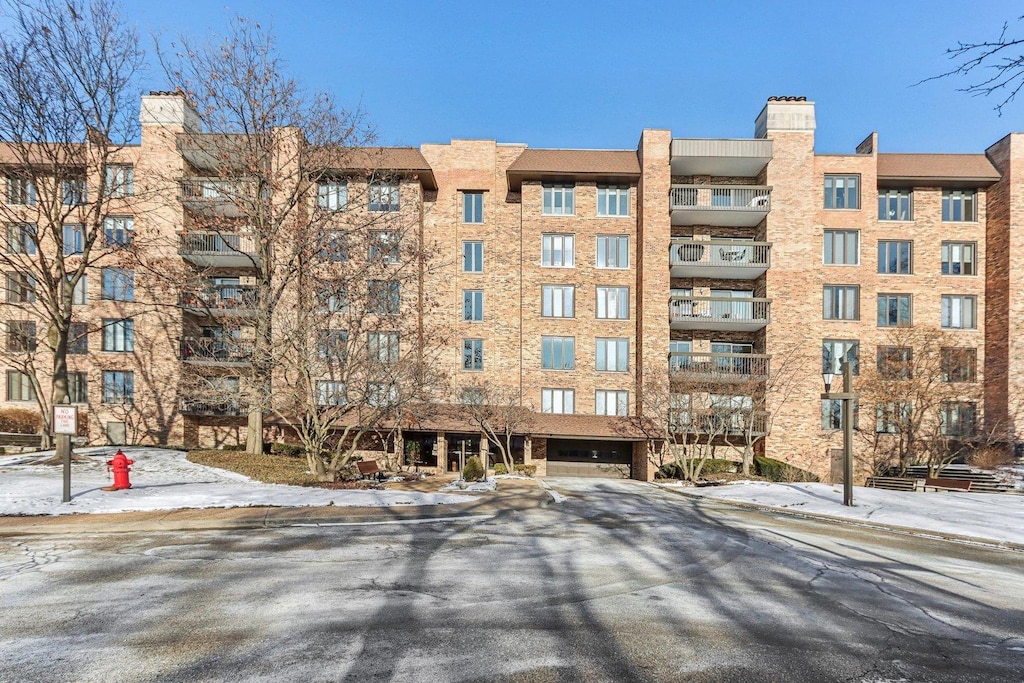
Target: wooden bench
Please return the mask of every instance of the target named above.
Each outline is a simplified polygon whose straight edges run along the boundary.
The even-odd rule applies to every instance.
[[[916,490],[918,483],[918,479],[900,477],[869,477],[866,482],[867,486],[880,489],[912,492]]]
[[[951,491],[955,490],[964,491],[970,491],[972,482],[957,479],[943,478],[932,478],[930,477],[925,479],[923,490],[933,489],[937,491],[942,490]]]
[[[383,479],[384,475],[383,471],[380,469],[376,460],[364,460],[360,461],[356,461],[356,465],[361,479],[374,478],[378,480]]]

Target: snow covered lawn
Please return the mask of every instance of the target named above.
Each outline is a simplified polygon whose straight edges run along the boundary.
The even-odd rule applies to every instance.
[[[1024,495],[1004,494],[976,494],[956,492],[923,493],[892,491],[861,487],[853,487],[854,508],[843,506],[843,486],[814,483],[777,483],[741,481],[722,486],[695,488],[687,487],[686,492],[703,496],[758,504],[814,514],[821,514],[913,528],[926,531],[976,537],[998,541],[1024,544]]]
[[[266,506],[287,507],[326,506],[385,507],[390,506],[456,504],[475,501],[472,496],[406,491],[369,490],[334,490],[260,483],[237,473],[188,462],[183,451],[145,448],[125,448],[126,455],[135,461],[130,475],[133,489],[109,492],[100,490],[112,483],[112,475],[107,473],[106,462],[117,449],[107,447],[77,450],[76,455],[87,455],[90,461],[74,463],[72,467],[72,500],[66,504],[61,502],[63,483],[61,466],[29,464],[49,455],[39,453],[17,456],[0,456],[0,515],[53,515],[79,513],[106,513],[187,508],[220,508]]]

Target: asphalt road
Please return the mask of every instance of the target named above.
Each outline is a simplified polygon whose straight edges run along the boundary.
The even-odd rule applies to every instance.
[[[51,681],[815,681],[1008,681],[1024,681],[1024,554],[740,510],[712,501],[696,501],[635,482],[552,480],[555,489],[568,497],[565,503],[506,510],[484,505],[468,508],[462,518],[436,522],[402,519],[330,526],[108,534],[89,532],[0,539],[0,680]]]

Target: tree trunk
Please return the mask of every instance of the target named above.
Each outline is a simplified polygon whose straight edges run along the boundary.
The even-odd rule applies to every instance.
[[[264,418],[262,410],[258,407],[254,406],[250,410],[248,414],[246,452],[253,455],[260,455],[263,451],[263,430]]]

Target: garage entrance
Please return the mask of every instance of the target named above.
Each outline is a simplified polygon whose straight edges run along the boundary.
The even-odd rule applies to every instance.
[[[606,478],[627,479],[631,477],[633,442],[547,439],[547,476],[601,477]]]

